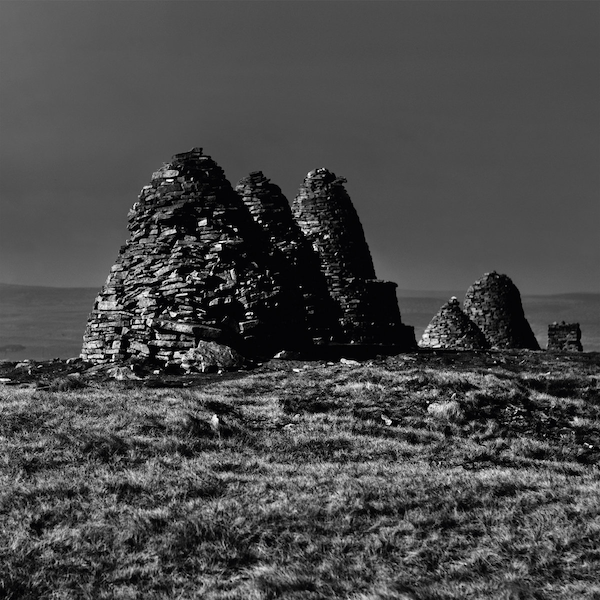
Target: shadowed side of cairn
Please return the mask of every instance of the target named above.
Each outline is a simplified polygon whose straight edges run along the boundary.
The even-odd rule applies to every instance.
[[[254,219],[261,227],[266,234],[282,267],[286,280],[286,288],[296,293],[298,299],[295,317],[298,328],[306,331],[312,344],[325,344],[339,336],[339,309],[329,294],[325,277],[322,272],[318,256],[294,219],[289,203],[279,187],[271,182],[261,171],[254,171],[239,181],[235,187]]]

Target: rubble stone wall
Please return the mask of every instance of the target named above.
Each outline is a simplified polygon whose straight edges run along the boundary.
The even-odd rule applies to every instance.
[[[581,340],[581,332],[579,323],[565,323],[564,321],[560,323],[554,322],[548,326],[548,340],[547,349],[550,351],[583,351]]]

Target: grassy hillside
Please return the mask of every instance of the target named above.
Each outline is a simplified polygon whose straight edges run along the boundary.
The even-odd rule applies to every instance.
[[[598,355],[552,355],[523,352],[507,353],[403,355],[354,365],[273,361],[255,372],[181,379],[152,377],[132,382],[101,381],[88,374],[57,378],[43,369],[5,365],[0,375],[32,383],[0,387],[0,532],[0,597],[9,598],[347,599],[600,599],[600,475],[600,400]],[[215,413],[220,421],[218,431],[209,424]]]

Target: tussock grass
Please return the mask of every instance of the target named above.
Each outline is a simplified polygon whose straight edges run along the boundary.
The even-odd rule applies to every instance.
[[[525,354],[491,354],[472,366],[448,356],[414,359],[392,358],[354,366],[313,364],[253,372],[244,377],[184,388],[151,388],[119,382],[62,390],[59,385],[43,388],[0,388],[0,598],[110,598],[295,599],[347,598],[354,600],[409,599],[600,599],[600,477],[600,405],[597,401],[597,369],[587,358],[549,364]],[[222,426],[218,433],[209,424],[216,413]]]

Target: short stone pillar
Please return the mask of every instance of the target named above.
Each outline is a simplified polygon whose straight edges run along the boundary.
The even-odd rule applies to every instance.
[[[567,323],[563,321],[560,323],[554,322],[548,326],[548,339],[547,350],[552,351],[583,351],[581,340],[581,332],[579,323]]]

